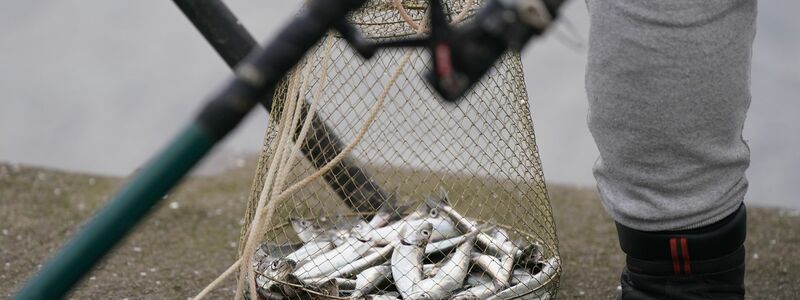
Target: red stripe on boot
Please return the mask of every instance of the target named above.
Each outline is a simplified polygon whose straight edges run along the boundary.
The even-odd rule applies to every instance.
[[[670,241],[670,247],[673,264],[673,268],[675,276],[676,275],[680,275],[680,263],[677,251],[677,243],[676,238],[671,238]]]
[[[681,238],[681,249],[682,255],[684,262],[684,270],[686,275],[690,275],[691,273],[690,260],[688,252],[688,243],[686,239],[687,238]]]

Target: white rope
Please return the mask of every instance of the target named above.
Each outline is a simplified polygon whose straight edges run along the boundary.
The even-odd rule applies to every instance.
[[[289,166],[286,163],[290,156],[289,151],[292,136],[295,132],[302,108],[299,98],[304,95],[310,73],[311,63],[306,62],[303,72],[303,78],[299,90],[287,96],[287,100],[284,105],[283,112],[291,116],[288,120],[289,126],[285,126],[283,131],[279,137],[280,141],[277,148],[281,155],[276,155],[275,160],[278,161],[275,182],[272,183],[271,194],[269,190],[263,190],[259,200],[258,208],[261,208],[264,202],[273,197],[282,189]],[[260,237],[259,236],[263,231],[258,229],[265,227],[264,220],[270,219],[262,219],[262,215],[257,208],[256,216],[250,226],[249,234],[241,255],[242,261],[248,262],[252,260],[252,257]],[[246,264],[241,267],[238,280],[235,299],[242,299],[244,288],[244,283],[248,282],[251,299],[257,299],[256,291],[254,267],[250,264]],[[248,278],[252,280],[245,280]]]
[[[201,299],[203,298],[214,289],[225,279],[237,269],[241,261],[241,258],[238,260],[219,276],[192,299]]]

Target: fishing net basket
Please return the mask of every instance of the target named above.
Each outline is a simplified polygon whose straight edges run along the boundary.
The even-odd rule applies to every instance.
[[[345,220],[369,219],[390,199],[395,203],[392,207],[402,217],[427,204],[426,199],[438,199],[446,196],[446,204],[482,229],[502,229],[513,242],[541,244],[541,260],[560,261],[556,233],[533,128],[520,57],[517,53],[506,54],[458,104],[441,102],[422,77],[431,67],[429,56],[424,50],[381,50],[372,59],[364,60],[338,35],[332,34],[308,53],[304,61],[274,90],[273,105],[244,218],[245,224],[252,224],[264,187],[272,158],[277,151],[273,143],[279,135],[279,122],[288,96],[294,92],[300,100],[303,117],[308,114],[309,103],[316,95],[319,99],[311,129],[303,141],[301,149],[286,175],[289,184],[300,180],[316,171],[356,137],[375,101],[385,92],[385,101],[363,137],[341,163],[276,206],[260,250],[272,257],[281,257],[303,245],[291,221],[301,219],[322,229]],[[427,1],[402,0],[400,10],[392,0],[371,0],[363,8],[351,14],[349,20],[367,37],[374,40],[402,38],[425,30],[414,26],[408,19],[422,25],[426,17]],[[530,292],[508,298],[545,298],[556,295],[561,269],[557,264],[553,273]],[[483,1],[444,0],[445,10],[452,21],[466,9],[463,22],[467,22]],[[250,229],[245,225],[242,231],[242,246]],[[291,84],[292,76],[306,82]],[[480,268],[470,263],[471,275]],[[397,69],[396,80],[390,78]]]

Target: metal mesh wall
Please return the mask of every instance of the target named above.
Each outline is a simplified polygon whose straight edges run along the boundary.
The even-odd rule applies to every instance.
[[[295,194],[277,209],[273,228],[269,230],[256,258],[259,292],[266,297],[295,293],[285,277],[275,278],[283,258],[311,242],[322,240],[329,242],[317,255],[349,255],[345,251],[358,253],[350,261],[385,251],[370,271],[379,265],[392,268],[399,246],[413,240],[420,223],[411,219],[445,220],[459,233],[426,241],[426,247],[450,238],[468,236],[471,229],[482,232],[469,240],[476,245],[468,251],[468,268],[458,287],[446,292],[449,296],[468,294],[470,289],[486,287],[495,295],[505,298],[548,298],[555,295],[560,274],[557,238],[534,135],[520,58],[517,54],[508,54],[456,105],[440,102],[421,77],[430,66],[428,54],[421,50],[413,50],[412,58],[395,84],[390,87],[388,97],[376,121],[346,161],[362,169],[368,181],[349,181],[351,169],[339,168]],[[372,59],[364,60],[341,39],[334,38],[327,74],[320,74],[320,65],[312,65],[310,86],[301,99],[310,99],[321,77],[328,76],[317,113],[327,132],[347,144],[362,125],[368,109],[382,91],[406,50],[381,51]],[[403,21],[390,0],[370,1],[365,8],[352,14],[351,21],[371,38],[393,38],[413,34],[414,30]],[[311,257],[292,263],[291,278],[297,285],[313,291],[327,280],[338,280],[338,292],[330,298],[351,296],[359,277],[368,276],[363,268],[346,274],[315,274],[307,276],[298,273],[312,273],[321,260]],[[370,229],[391,226],[399,231],[389,237],[398,240],[389,252],[385,247],[393,243],[373,243],[363,252],[346,247],[350,238],[366,236],[360,223],[372,220],[375,211],[390,212],[391,222]],[[271,155],[269,145],[276,136],[276,123],[272,120],[266,134],[245,216],[246,225],[252,220]],[[387,282],[364,293],[415,298],[423,297],[400,292],[405,278],[388,278]],[[423,254],[422,265],[445,266],[465,248],[457,245],[433,255]],[[295,182],[316,170],[314,163],[304,157],[293,167],[288,182]],[[419,22],[428,6],[424,1],[402,1],[407,13]],[[500,273],[505,269],[504,255],[517,250],[511,274],[498,276],[488,263],[499,263]],[[272,116],[279,116],[287,92],[287,84],[282,84],[275,92]],[[459,12],[466,0],[445,0],[451,18]],[[506,252],[493,251],[479,240],[510,244]],[[320,46],[307,54],[307,62],[321,62],[323,52]],[[327,183],[331,180],[347,181],[352,189],[336,190]],[[365,184],[376,186],[382,192],[366,196],[358,187]],[[384,207],[352,199],[379,197]],[[330,146],[323,143],[306,147],[316,148],[323,157]],[[438,275],[428,267],[421,281]],[[432,222],[434,235],[445,231]],[[438,214],[435,219],[430,215],[414,215],[414,211]],[[458,224],[458,215],[469,221],[465,224]],[[535,280],[528,280],[520,270],[526,271]],[[526,289],[511,290],[518,285],[528,285]],[[524,250],[528,261],[518,257]],[[334,261],[340,257],[329,257],[326,261]],[[350,267],[338,265],[334,269]]]

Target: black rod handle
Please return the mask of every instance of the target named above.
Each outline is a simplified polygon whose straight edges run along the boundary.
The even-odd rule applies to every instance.
[[[229,66],[233,68],[241,62],[248,53],[259,47],[251,35],[241,24],[227,6],[221,0],[174,0],[174,2]],[[323,176],[326,182],[348,206],[359,212],[373,212],[385,201],[387,194],[377,183],[373,181],[367,171],[359,167],[352,159],[347,158],[333,166],[331,171]],[[344,144],[324,121],[316,115],[312,119],[310,132],[300,149],[311,163],[317,168],[324,166],[344,149]],[[271,101],[261,101],[267,112],[271,111]],[[308,112],[308,103],[302,101],[303,116]],[[337,25],[344,24],[342,19]]]

